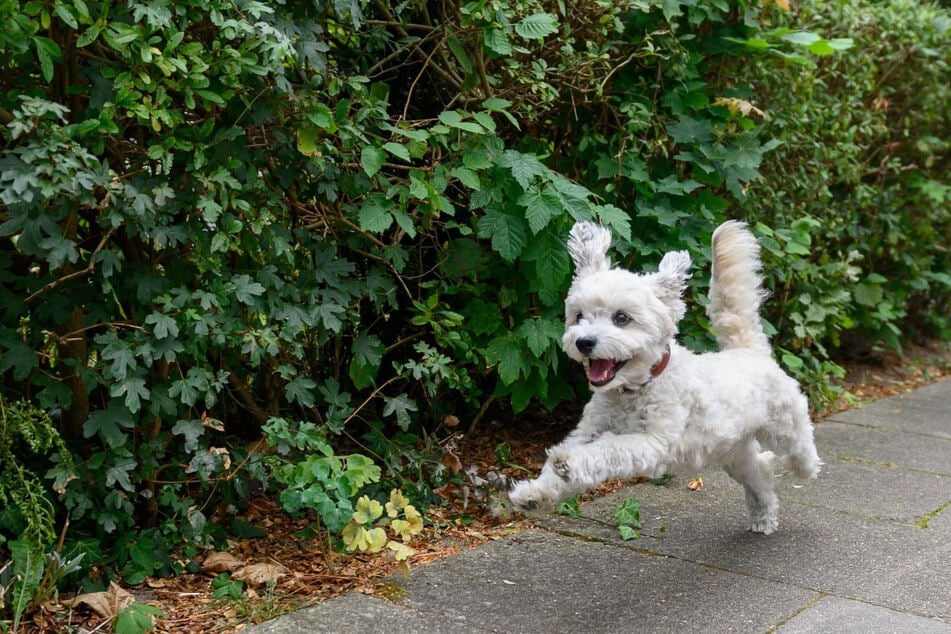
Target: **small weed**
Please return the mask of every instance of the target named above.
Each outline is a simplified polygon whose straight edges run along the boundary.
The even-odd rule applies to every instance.
[[[557,504],[555,511],[559,515],[567,516],[575,518],[580,517],[580,511],[579,504],[576,497],[571,497]]]
[[[374,588],[374,595],[378,596],[389,601],[395,601],[406,598],[408,594],[407,590],[403,587],[393,582],[383,582]]]

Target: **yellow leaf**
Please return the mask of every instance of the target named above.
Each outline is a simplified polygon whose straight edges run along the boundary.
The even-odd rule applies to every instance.
[[[367,531],[367,537],[368,547],[367,552],[374,553],[378,552],[383,549],[387,542],[387,537],[384,529],[377,527],[379,528],[374,528]]]
[[[345,527],[342,532],[343,541],[349,551],[362,550],[361,545],[364,541],[365,528],[353,522],[349,522]]]
[[[364,495],[357,502],[355,510],[352,517],[353,521],[359,524],[369,524],[383,515],[383,507],[377,500],[371,500],[368,496]]]
[[[703,482],[702,477],[698,476],[696,479],[690,480],[687,484],[687,489],[694,491],[702,490],[704,486]]]
[[[400,513],[398,512],[408,505],[408,500],[399,489],[392,489],[390,496],[390,500],[386,505],[386,510],[389,517],[394,518]]]
[[[415,535],[423,531],[423,520],[421,514],[411,505],[407,505],[404,510],[404,515],[409,524],[410,535]]]
[[[413,534],[411,531],[409,522],[401,519],[394,519],[391,524],[392,531],[404,541],[402,542],[409,542]]]
[[[394,554],[397,561],[405,561],[410,556],[416,553],[414,549],[402,543],[394,541],[390,541],[387,546]]]

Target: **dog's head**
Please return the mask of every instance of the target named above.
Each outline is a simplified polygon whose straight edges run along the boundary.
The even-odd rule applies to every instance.
[[[638,274],[612,267],[607,254],[611,241],[611,235],[608,229],[590,222],[581,222],[573,226],[567,247],[577,270],[565,303],[566,323],[563,346],[568,355],[585,366],[590,384],[596,391],[643,384],[651,378],[651,368],[664,356],[665,348],[677,331],[677,324],[686,312],[682,295],[692,262],[685,251],[667,253],[661,261],[657,273]]]

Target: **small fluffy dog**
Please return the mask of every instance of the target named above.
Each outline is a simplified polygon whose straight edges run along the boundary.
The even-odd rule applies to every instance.
[[[679,345],[674,338],[686,308],[682,297],[692,260],[685,251],[666,253],[656,273],[638,274],[612,267],[607,254],[611,241],[610,231],[594,223],[576,223],[569,236],[568,249],[577,270],[565,303],[566,325],[562,346],[571,358],[583,364],[594,393],[578,425],[561,443],[548,449],[548,458],[537,480],[516,482],[509,495],[516,511],[546,510],[558,502],[606,480],[661,476],[667,473],[696,474],[706,463],[719,463],[745,490],[752,531],[769,535],[778,527],[778,505],[773,474],[774,458],[779,454],[799,478],[814,478],[820,467],[807,402],[796,381],[784,373],[774,360],[758,316],[765,294],[759,272],[759,244],[743,222],[727,221],[713,233],[713,266],[708,311],[721,351],[697,355]]]

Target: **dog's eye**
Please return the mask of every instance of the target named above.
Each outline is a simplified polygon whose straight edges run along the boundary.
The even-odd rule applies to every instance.
[[[581,323],[579,322],[583,319],[583,315],[580,311],[575,317],[576,322],[574,323]]]
[[[631,322],[631,318],[626,312],[619,311],[612,317],[613,323],[617,326],[623,326]]]

